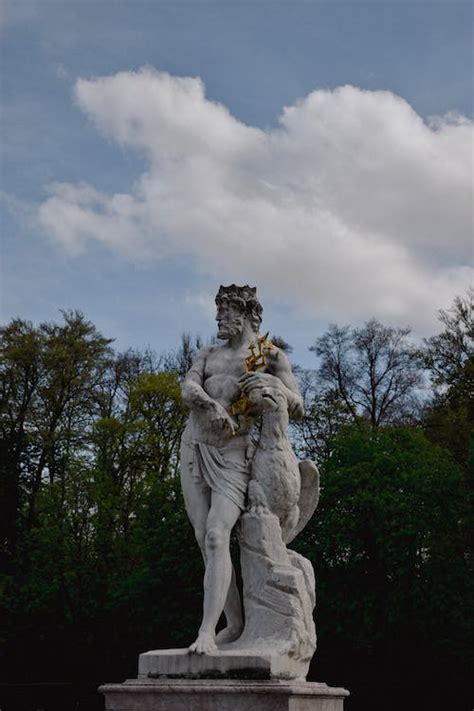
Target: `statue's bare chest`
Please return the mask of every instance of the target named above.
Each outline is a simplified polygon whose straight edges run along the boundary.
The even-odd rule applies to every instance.
[[[245,372],[245,365],[244,360],[248,351],[234,351],[224,348],[216,348],[206,359],[204,370],[203,385],[206,392],[212,397],[224,403],[228,404],[239,397],[240,391],[238,384],[238,380]]]

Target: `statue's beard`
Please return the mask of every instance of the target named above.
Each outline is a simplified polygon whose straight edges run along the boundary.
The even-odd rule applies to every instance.
[[[242,318],[240,319],[234,319],[233,321],[219,324],[217,337],[222,340],[227,340],[238,335],[242,332],[244,324],[244,319]]]

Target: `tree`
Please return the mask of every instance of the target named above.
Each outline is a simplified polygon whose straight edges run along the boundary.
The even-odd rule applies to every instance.
[[[162,360],[162,369],[177,372],[180,380],[183,378],[191,367],[195,356],[203,344],[199,335],[193,337],[188,333],[181,334],[181,341],[179,347],[168,353]]]
[[[430,371],[434,385],[438,388],[440,394],[446,393],[449,389],[457,384],[461,384],[464,391],[472,393],[474,389],[474,289],[470,288],[464,298],[457,296],[451,308],[447,310],[439,309],[439,320],[444,326],[444,330],[439,334],[425,340],[425,348],[423,353],[425,367]]]
[[[159,602],[174,584],[198,605],[202,561],[196,549],[194,563],[185,560],[182,571],[172,571],[183,549],[195,547],[184,511],[177,474],[180,438],[186,418],[180,395],[180,371],[188,368],[195,346],[189,338],[172,355],[161,357],[150,351],[115,354],[107,340],[78,312],[65,312],[62,323],[33,324],[17,319],[1,329],[0,391],[2,395],[0,442],[3,448],[0,521],[4,554],[0,574],[0,614],[5,621],[1,640],[7,655],[2,660],[3,674],[29,674],[16,664],[17,655],[27,646],[37,659],[34,674],[46,674],[51,666],[61,678],[71,678],[79,668],[86,677],[113,660],[134,658],[122,644],[153,644],[152,634],[170,645],[172,628],[166,617],[166,604],[151,625],[147,607],[154,595]],[[172,593],[176,621],[181,613],[180,593]],[[174,526],[175,532],[169,541],[165,535]],[[72,657],[63,653],[72,646],[75,651]]]
[[[323,462],[330,456],[332,440],[342,426],[351,422],[351,413],[345,404],[334,391],[322,388],[316,371],[307,369],[295,368],[295,373],[297,377],[304,404],[304,414],[301,419],[290,423],[293,444],[300,458],[309,458],[319,463]]]
[[[423,384],[418,353],[408,339],[410,329],[392,328],[372,319],[359,329],[331,325],[326,333],[316,340],[315,345],[310,348],[320,359],[318,374],[326,390],[338,401],[342,402],[354,421],[366,420],[374,427],[403,420],[414,415],[416,411],[416,388]]]
[[[332,453],[321,468],[322,491],[319,507],[306,529],[295,541],[296,549],[315,562],[317,578],[317,619],[320,650],[315,663],[319,678],[327,672],[328,682],[336,667],[356,698],[364,695],[363,679],[370,668],[370,697],[378,700],[370,708],[379,708],[379,693],[384,695],[383,709],[405,708],[408,693],[433,710],[452,707],[452,684],[456,682],[457,709],[469,708],[469,668],[472,657],[473,626],[470,608],[474,590],[470,559],[464,555],[462,522],[466,507],[461,471],[447,451],[433,444],[418,431],[402,427],[373,428],[359,425],[343,426],[331,444]],[[438,678],[434,693],[429,695],[430,681]]]
[[[470,455],[474,455],[474,329],[473,306],[474,290],[470,289],[465,298],[456,297],[450,310],[440,310],[439,318],[445,329],[439,334],[426,340],[423,355],[425,366],[430,374],[434,389],[434,397],[424,412],[424,424],[427,435],[434,441],[442,443],[449,448],[457,460],[466,469]]]
[[[84,444],[97,410],[97,396],[103,375],[109,364],[111,340],[102,337],[80,312],[63,312],[63,324],[42,323],[36,330],[31,323],[16,319],[0,330],[0,385],[1,399],[0,422],[0,438],[2,454],[1,485],[3,496],[5,516],[0,518],[3,522],[2,543],[5,556],[12,555],[21,527],[31,528],[36,521],[38,496],[44,483],[63,482],[68,463]]]
[[[199,343],[186,336],[177,350],[162,357],[150,351],[113,352],[110,339],[105,338],[80,314],[67,312],[60,323],[34,325],[16,318],[0,331],[0,444],[3,448],[0,526],[5,553],[0,571],[2,679],[45,679],[53,668],[58,679],[102,680],[132,676],[137,653],[153,645],[165,647],[188,642],[202,606],[202,563],[183,505],[178,476],[179,442],[186,417],[178,387]],[[316,661],[318,678],[347,683],[356,696],[364,697],[359,680],[371,670],[370,698],[385,693],[393,678],[425,690],[434,688],[429,708],[449,707],[438,685],[429,684],[431,677],[446,678],[462,691],[472,631],[467,602],[472,595],[471,550],[465,543],[470,499],[466,494],[474,454],[459,456],[446,424],[440,429],[423,422],[430,439],[445,439],[454,457],[411,427],[390,427],[408,414],[416,386],[404,380],[403,363],[412,378],[420,371],[407,335],[371,322],[358,331],[333,327],[320,340],[322,374],[300,370],[299,375],[307,412],[304,421],[295,424],[301,454],[317,458],[322,472],[322,492],[319,510],[294,545],[317,564],[319,649]],[[471,360],[464,355],[456,376],[438,387],[435,400],[439,417],[467,408],[466,370]],[[24,649],[36,660],[33,666],[24,664]]]

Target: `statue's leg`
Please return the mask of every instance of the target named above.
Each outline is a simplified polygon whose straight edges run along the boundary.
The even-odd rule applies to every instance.
[[[189,649],[198,653],[206,653],[216,649],[215,634],[215,628],[222,612],[228,595],[232,577],[232,566],[230,554],[230,536],[232,529],[240,515],[240,508],[226,497],[219,493],[212,491],[211,507],[207,521],[207,527],[205,543],[206,553],[206,570],[204,580],[204,606],[203,619],[196,642]]]
[[[232,566],[231,580],[224,608],[224,613],[226,620],[226,626],[216,634],[216,644],[219,646],[235,641],[241,634],[243,630],[243,619],[242,604],[237,584],[234,566]],[[205,541],[205,532],[203,537],[197,536],[205,566],[207,565],[207,559]]]
[[[206,564],[205,542],[207,522],[211,504],[211,489],[203,482],[195,481],[192,476],[193,458],[193,448],[185,442],[181,443],[180,465],[181,483],[186,511],[194,530],[195,535]]]
[[[226,619],[226,625],[216,636],[216,642],[218,646],[232,642],[239,638],[243,630],[243,620],[242,605],[237,585],[234,566],[232,565],[231,581],[224,608],[224,612]]]
[[[195,535],[203,557],[205,566],[207,566],[206,541],[206,532],[208,517],[211,505],[211,491],[205,482],[196,482],[192,476],[194,451],[192,447],[183,441],[181,447],[180,467],[181,471],[181,481],[186,510],[191,523],[194,529]],[[234,641],[240,636],[243,628],[243,619],[242,606],[236,580],[235,570],[232,565],[231,580],[224,608],[227,625],[216,637],[216,641],[219,645]]]

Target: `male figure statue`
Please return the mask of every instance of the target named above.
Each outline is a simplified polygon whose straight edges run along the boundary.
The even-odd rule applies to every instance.
[[[256,296],[256,288],[232,286],[221,287],[216,297],[218,337],[224,344],[204,347],[200,350],[182,385],[182,398],[191,411],[181,444],[181,480],[186,508],[205,562],[203,619],[197,639],[189,648],[190,652],[205,653],[215,650],[218,644],[232,642],[240,636],[243,626],[242,609],[230,556],[230,534],[244,508],[253,450],[249,434],[253,417],[234,419],[231,414],[231,406],[244,392],[254,404],[253,416],[258,412],[258,391],[269,386],[283,389],[287,399],[290,417],[302,416],[303,409],[302,399],[286,355],[276,347],[271,348],[265,369],[246,373],[244,361],[249,354],[249,343],[256,340],[261,322],[262,308]],[[216,637],[216,626],[223,610],[228,624]]]

